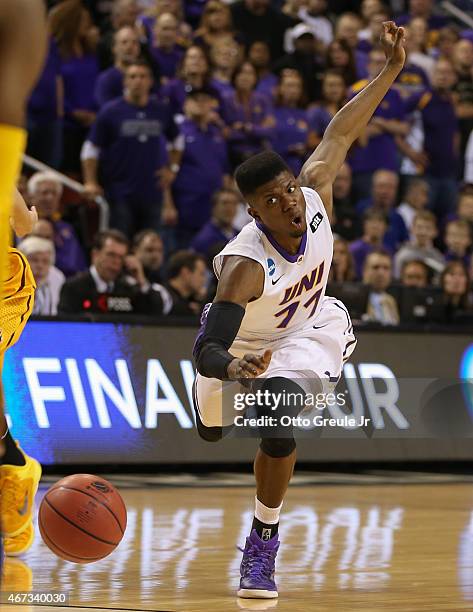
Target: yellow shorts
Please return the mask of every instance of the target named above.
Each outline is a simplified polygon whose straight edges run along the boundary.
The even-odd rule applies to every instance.
[[[3,356],[4,352],[18,341],[29,317],[33,309],[34,301],[34,294],[36,286],[32,272],[26,257],[16,249],[8,248],[8,255],[9,273],[2,287],[3,296],[0,302],[0,356]]]

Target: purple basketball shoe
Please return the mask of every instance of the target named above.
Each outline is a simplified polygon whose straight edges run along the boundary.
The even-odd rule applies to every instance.
[[[275,560],[279,546],[278,534],[269,540],[263,542],[254,528],[250,535],[246,540],[245,550],[240,549],[243,553],[243,557],[240,568],[241,579],[240,580],[240,586],[237,595],[243,598],[278,598],[278,593],[274,578],[275,568]]]

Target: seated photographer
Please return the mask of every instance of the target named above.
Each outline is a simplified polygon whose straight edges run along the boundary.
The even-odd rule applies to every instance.
[[[145,277],[142,264],[136,256],[129,254],[129,244],[127,238],[118,230],[110,230],[97,233],[92,253],[92,264],[88,270],[66,281],[62,288],[58,310],[59,314],[101,313],[106,314],[134,314],[159,316],[165,313],[159,286],[150,284]]]

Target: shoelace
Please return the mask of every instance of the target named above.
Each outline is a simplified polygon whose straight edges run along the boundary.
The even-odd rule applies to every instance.
[[[250,577],[254,579],[265,578],[270,578],[272,570],[269,564],[273,559],[274,551],[270,551],[262,550],[255,545],[251,544],[248,550],[237,547],[240,551],[249,556],[247,558],[247,568]]]
[[[23,504],[25,495],[25,490],[19,478],[13,477],[6,477],[0,492],[2,504],[2,512],[8,513],[13,511],[17,511],[19,507]]]

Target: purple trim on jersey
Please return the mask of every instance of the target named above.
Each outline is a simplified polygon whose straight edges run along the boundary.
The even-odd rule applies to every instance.
[[[292,255],[281,246],[277,242],[267,229],[263,225],[256,221],[257,226],[266,236],[271,244],[278,252],[282,256],[291,263],[296,263],[299,257],[304,254],[307,241],[307,231],[303,234],[301,242],[298,250],[296,254]]]

